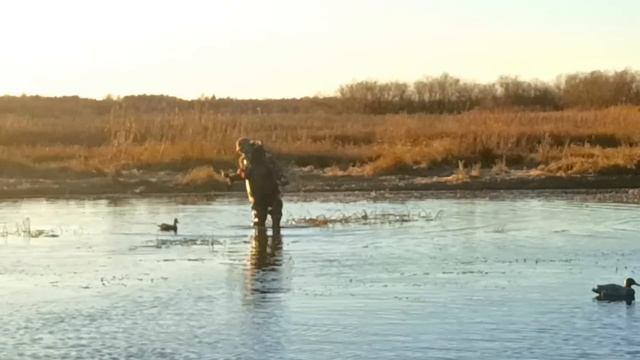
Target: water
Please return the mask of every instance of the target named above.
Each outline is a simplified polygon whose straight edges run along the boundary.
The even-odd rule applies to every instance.
[[[528,197],[500,200],[431,198],[427,192],[388,199],[364,199],[352,194],[285,198],[285,219],[327,215],[361,213],[366,208],[370,220],[381,214],[434,214],[441,210],[441,217],[418,216],[407,222],[371,221],[321,227],[292,225],[284,229],[281,242],[271,237],[267,243],[254,239],[248,224],[249,210],[245,198],[196,199],[192,198],[100,200],[30,200],[0,203],[0,354],[2,359],[223,359],[426,359],[603,359],[637,359],[640,355],[640,315],[635,304],[594,302],[590,289],[595,283],[622,282],[625,276],[638,276],[640,251],[638,206],[577,202],[570,200]],[[28,216],[31,230],[49,230],[58,237],[30,237],[17,234]],[[178,235],[157,233],[155,224],[172,221],[175,216],[180,220]]]

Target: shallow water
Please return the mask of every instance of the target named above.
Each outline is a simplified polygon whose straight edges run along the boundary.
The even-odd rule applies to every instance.
[[[90,359],[113,358],[152,359],[367,359],[410,358],[453,359],[580,359],[599,358],[636,359],[640,357],[640,315],[635,304],[594,302],[590,290],[595,283],[622,282],[625,276],[638,276],[640,251],[638,206],[577,202],[570,200],[531,197],[502,200],[429,198],[428,192],[389,199],[364,199],[352,194],[334,194],[329,198],[285,197],[285,220],[366,212],[371,220],[382,214],[437,214],[441,216],[415,216],[409,221],[367,221],[320,227],[291,224],[283,230],[281,242],[270,236],[268,243],[256,240],[248,224],[249,208],[244,198],[197,199],[193,198],[90,200],[29,200],[0,203],[0,354],[2,359]],[[180,220],[178,235],[157,233],[155,224],[176,218]],[[31,237],[18,233],[28,216],[32,233],[43,229],[59,237]]]

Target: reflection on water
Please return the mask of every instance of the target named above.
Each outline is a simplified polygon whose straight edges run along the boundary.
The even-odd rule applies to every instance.
[[[285,345],[287,334],[287,307],[284,295],[288,290],[288,286],[282,256],[282,239],[281,235],[268,236],[266,231],[262,229],[254,232],[250,239],[250,248],[248,254],[247,266],[244,271],[245,277],[245,283],[243,303],[244,320],[240,327],[244,333],[245,350],[259,353],[261,348],[267,348],[273,358],[282,358],[286,356]]]
[[[254,233],[251,239],[250,263],[249,272],[253,274],[262,270],[269,271],[277,271],[282,262],[282,237],[280,234],[271,236],[268,236],[266,230],[262,229],[257,229]]]
[[[281,234],[268,236],[265,229],[255,231],[250,240],[251,245],[248,256],[248,265],[245,271],[246,277],[245,287],[247,292],[247,298],[252,300],[265,298],[265,294],[276,294],[286,292],[287,288],[283,282],[282,255],[282,249],[283,243]]]
[[[300,224],[284,228],[282,237],[256,232],[246,226],[250,211],[244,198],[198,199],[34,200],[0,203],[0,283],[3,293],[0,309],[0,359],[64,358],[69,359],[129,358],[140,359],[315,359],[338,358],[379,359],[397,358],[408,359],[438,358],[467,359],[559,358],[568,359],[610,358],[637,359],[640,353],[637,305],[593,302],[591,288],[598,283],[619,283],[626,277],[640,274],[639,211],[638,205],[594,204],[557,199],[508,197],[502,200],[429,198],[424,195],[366,200],[357,195],[334,194],[329,197],[287,199],[286,211],[293,219],[312,218],[333,213],[405,214],[423,211],[442,216],[395,222],[356,222],[317,227]],[[31,231],[53,229],[59,237],[26,237],[14,230],[28,218]],[[156,223],[179,217],[181,229],[177,235],[158,233]]]

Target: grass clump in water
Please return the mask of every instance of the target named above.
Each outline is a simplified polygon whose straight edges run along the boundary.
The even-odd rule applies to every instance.
[[[291,218],[285,221],[287,225],[300,225],[314,227],[325,227],[333,225],[384,225],[399,224],[418,221],[434,221],[438,220],[442,217],[443,211],[439,210],[434,214],[423,210],[415,212],[408,211],[400,213],[388,212],[369,212],[364,210],[348,214],[341,212],[329,216],[322,214],[316,216],[312,216],[296,218]]]

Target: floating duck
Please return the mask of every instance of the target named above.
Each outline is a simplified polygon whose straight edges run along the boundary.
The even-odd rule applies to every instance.
[[[630,278],[626,278],[624,282],[624,286],[616,284],[610,284],[598,285],[591,290],[599,295],[595,296],[597,300],[608,301],[625,301],[629,306],[635,299],[635,291],[630,287],[633,285],[638,285],[634,279]]]
[[[171,231],[175,233],[177,232],[177,228],[178,220],[177,218],[174,218],[173,225],[165,223],[159,224],[158,226],[160,231]]]

